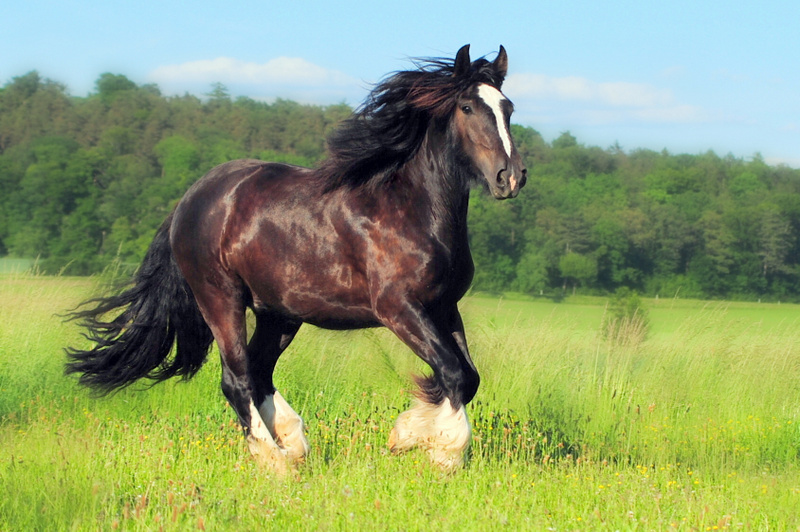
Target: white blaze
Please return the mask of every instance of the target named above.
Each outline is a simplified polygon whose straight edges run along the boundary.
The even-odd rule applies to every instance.
[[[511,158],[511,151],[512,147],[511,138],[503,115],[501,103],[507,99],[499,90],[489,85],[481,83],[478,87],[478,95],[491,109],[495,117],[497,124],[497,129],[507,156]]]

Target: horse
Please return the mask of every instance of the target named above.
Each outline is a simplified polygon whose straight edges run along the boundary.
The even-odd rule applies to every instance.
[[[469,188],[479,184],[498,200],[516,197],[525,184],[527,171],[509,133],[513,104],[500,91],[509,63],[502,45],[493,62],[483,57],[471,62],[467,44],[453,58],[416,59],[412,69],[393,73],[376,84],[364,103],[328,137],[328,156],[315,169],[249,159],[221,163],[193,184],[161,225],[131,281],[115,295],[86,300],[68,315],[80,321],[92,346],[86,350],[68,347],[66,373],[80,373],[79,383],[105,394],[144,378],[157,382],[176,376],[192,378],[204,363],[214,340],[221,356],[223,393],[237,415],[250,452],[259,464],[280,473],[296,467],[309,453],[304,422],[272,384],[275,365],[303,323],[336,331],[385,326],[431,367],[431,375],[415,377],[418,389],[410,409],[400,414],[389,436],[389,447],[395,454],[418,446],[444,471],[462,466],[472,433],[465,407],[479,390],[479,374],[469,354],[464,327],[457,305],[470,286],[474,271],[467,231]],[[255,328],[248,343],[246,309],[255,315]]]

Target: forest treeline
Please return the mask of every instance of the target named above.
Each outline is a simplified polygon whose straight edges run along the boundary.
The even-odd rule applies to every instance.
[[[514,125],[511,131],[529,169],[528,185],[514,201],[498,202],[477,190],[471,195],[470,236],[476,266],[475,289],[493,291],[512,291],[553,296],[574,292],[608,293],[625,286],[647,295],[800,301],[800,170],[766,164],[758,154],[750,160],[714,154],[680,155],[641,149],[603,148],[582,145],[568,131],[548,144],[535,129]],[[325,136],[353,110],[347,105],[314,106],[283,100],[267,103],[245,98],[231,98],[223,85],[217,84],[204,96],[163,96],[156,85],[137,85],[122,75],[101,74],[91,95],[72,97],[63,85],[33,72],[12,79],[0,91],[0,256],[37,258],[44,271],[83,274],[98,272],[115,260],[133,266],[141,260],[155,231],[188,186],[215,165],[235,158],[250,157],[313,166],[325,157]]]

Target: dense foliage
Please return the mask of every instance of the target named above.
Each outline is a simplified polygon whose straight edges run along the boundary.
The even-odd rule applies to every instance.
[[[514,125],[513,135],[529,167],[529,184],[517,200],[499,203],[480,193],[473,193],[470,220],[477,289],[555,295],[578,290],[605,294],[626,286],[651,295],[800,300],[800,170],[768,166],[758,155],[750,161],[708,153],[697,155],[583,146],[567,132],[548,145],[534,129]],[[325,157],[325,137],[352,109],[346,105],[310,106],[284,100],[266,103],[246,98],[231,99],[223,85],[215,85],[203,99],[190,95],[166,98],[155,85],[137,85],[123,76],[105,73],[97,80],[95,93],[83,98],[70,96],[64,86],[32,72],[9,81],[0,92],[0,256],[38,257],[44,270],[84,274],[96,272],[116,258],[132,266],[140,261],[156,228],[188,186],[216,164],[241,156],[313,165]]]

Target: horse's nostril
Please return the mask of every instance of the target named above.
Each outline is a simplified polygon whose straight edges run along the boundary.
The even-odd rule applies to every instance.
[[[496,182],[498,186],[505,186],[506,182],[505,176],[506,170],[507,169],[503,169],[498,172],[496,179]]]

